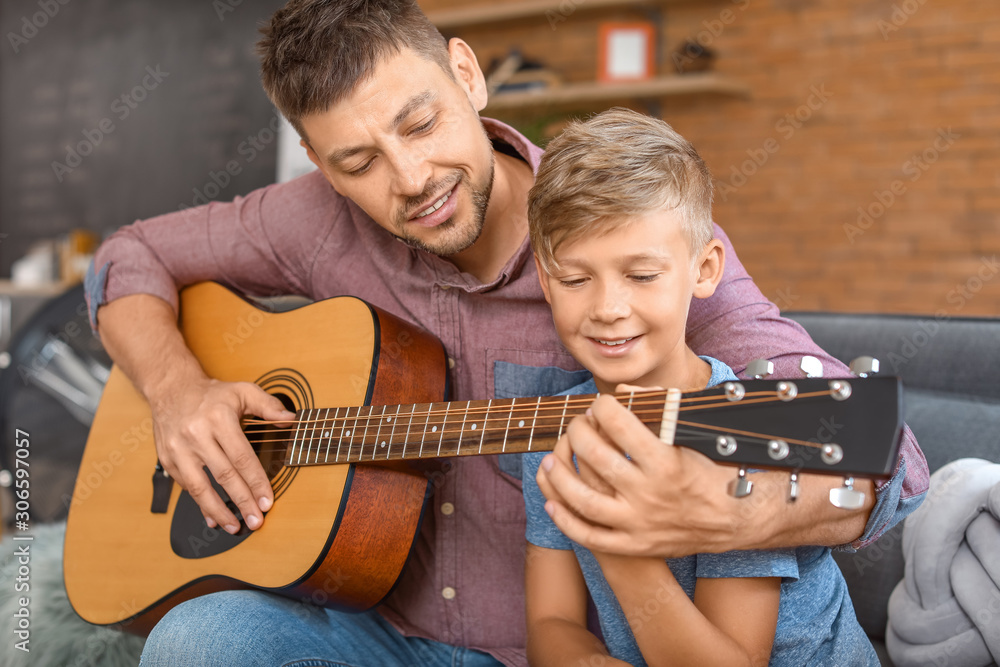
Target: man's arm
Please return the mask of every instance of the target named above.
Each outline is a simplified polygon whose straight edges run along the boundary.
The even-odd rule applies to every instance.
[[[774,377],[794,378],[803,376],[800,366],[802,357],[808,355],[821,360],[826,377],[851,377],[848,368],[816,345],[799,324],[780,315],[777,306],[762,294],[744,268],[724,231],[716,224],[715,235],[724,243],[726,254],[725,274],[714,295],[706,300],[695,299],[692,303],[687,324],[687,342],[697,353],[712,356],[725,362],[738,374],[743,375],[747,364],[753,359],[764,358],[775,363]],[[797,522],[795,517],[810,510],[792,505],[795,516],[785,516],[779,508],[778,513],[787,531],[785,545],[820,543],[830,545],[841,544],[856,548],[864,547],[901,520],[918,505],[928,488],[929,473],[926,461],[910,429],[905,427],[892,479],[875,484],[876,507],[867,506],[852,521],[842,509],[831,514],[826,500],[829,489],[840,484],[826,476],[804,478],[805,505],[824,512],[815,518],[820,524],[811,527],[809,517]],[[794,537],[800,526],[829,536],[821,542],[799,541]],[[786,291],[775,294],[775,299],[791,305],[796,297]],[[787,475],[774,474],[774,491],[787,484]]]
[[[247,413],[274,420],[291,418],[278,401],[253,384],[216,382],[208,378],[185,345],[177,326],[178,287],[213,279],[250,294],[304,293],[301,277],[309,275],[296,261],[307,267],[317,250],[316,235],[285,230],[284,220],[306,218],[309,212],[330,203],[329,213],[335,212],[338,204],[319,198],[323,184],[301,179],[296,182],[262,189],[228,203],[215,203],[136,222],[117,231],[100,246],[86,281],[91,323],[111,357],[151,405],[157,454],[166,471],[195,498],[210,525],[216,523],[235,533],[238,522],[209,484],[204,468],[208,468],[238,506],[250,529],[258,528],[273,499],[270,486],[238,423]]]
[[[697,452],[681,447],[666,447],[636,417],[610,396],[602,396],[592,405],[590,419],[580,415],[569,424],[568,437],[559,441],[554,454],[546,457],[539,468],[538,485],[550,502],[545,505],[557,527],[573,540],[593,550],[622,554],[677,557],[696,553],[818,544],[839,544],[861,534],[874,501],[870,483],[859,483],[856,488],[867,491],[866,506],[860,510],[846,511],[829,505],[828,492],[839,483],[823,475],[801,475],[799,500],[788,502],[787,473],[754,473],[755,490],[746,498],[734,498],[727,493],[727,485],[736,476],[734,467],[718,465]],[[598,491],[577,473],[570,458],[574,455],[599,476],[611,493]]]
[[[204,469],[208,468],[238,507],[248,527],[255,530],[262,524],[263,514],[274,503],[271,485],[239,425],[239,416],[252,415],[275,421],[294,419],[294,414],[286,411],[279,400],[251,383],[225,383],[208,378],[183,341],[170,305],[155,296],[137,294],[120,298],[100,308],[98,314],[104,348],[150,403],[154,425],[154,439],[158,457],[165,470],[194,498],[211,526],[220,525],[233,534],[239,529],[237,520],[211,486]]]

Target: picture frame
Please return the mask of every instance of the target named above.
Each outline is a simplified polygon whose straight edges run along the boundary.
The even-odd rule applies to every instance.
[[[654,74],[655,30],[652,24],[641,22],[606,22],[599,25],[598,68],[597,80],[603,82],[639,81],[652,78]]]

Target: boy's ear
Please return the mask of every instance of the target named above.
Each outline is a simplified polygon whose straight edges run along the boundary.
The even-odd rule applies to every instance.
[[[449,40],[448,49],[452,71],[458,83],[465,91],[467,96],[477,112],[482,111],[486,106],[488,98],[484,74],[472,49],[467,43],[457,37]]]
[[[694,269],[696,273],[695,285],[692,296],[703,299],[713,295],[723,275],[725,263],[724,245],[717,239],[712,239],[703,249],[695,263]]]
[[[548,274],[541,263],[537,255],[533,255],[540,285],[547,303],[551,304],[548,280]]]

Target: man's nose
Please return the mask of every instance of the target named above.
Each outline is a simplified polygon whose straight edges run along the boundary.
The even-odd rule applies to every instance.
[[[411,152],[401,151],[389,159],[393,171],[392,182],[393,193],[408,197],[416,197],[424,193],[426,188],[432,177],[433,170],[428,160],[422,155]]]

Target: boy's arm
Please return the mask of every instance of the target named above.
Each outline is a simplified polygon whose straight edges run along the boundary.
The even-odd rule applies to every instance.
[[[586,586],[573,551],[539,547],[529,543],[527,547],[525,567],[525,588],[528,635],[527,640],[527,658],[533,667],[600,664],[626,666],[627,663],[611,658],[602,642],[586,629],[587,594]],[[592,661],[599,656],[600,661]]]
[[[640,651],[649,666],[668,665],[672,667],[697,666],[709,664],[743,666],[768,665],[776,630],[780,597],[780,577],[726,578],[722,579],[700,578],[696,581],[694,602],[687,596],[664,561],[655,557],[638,558],[594,553],[627,619]]]

